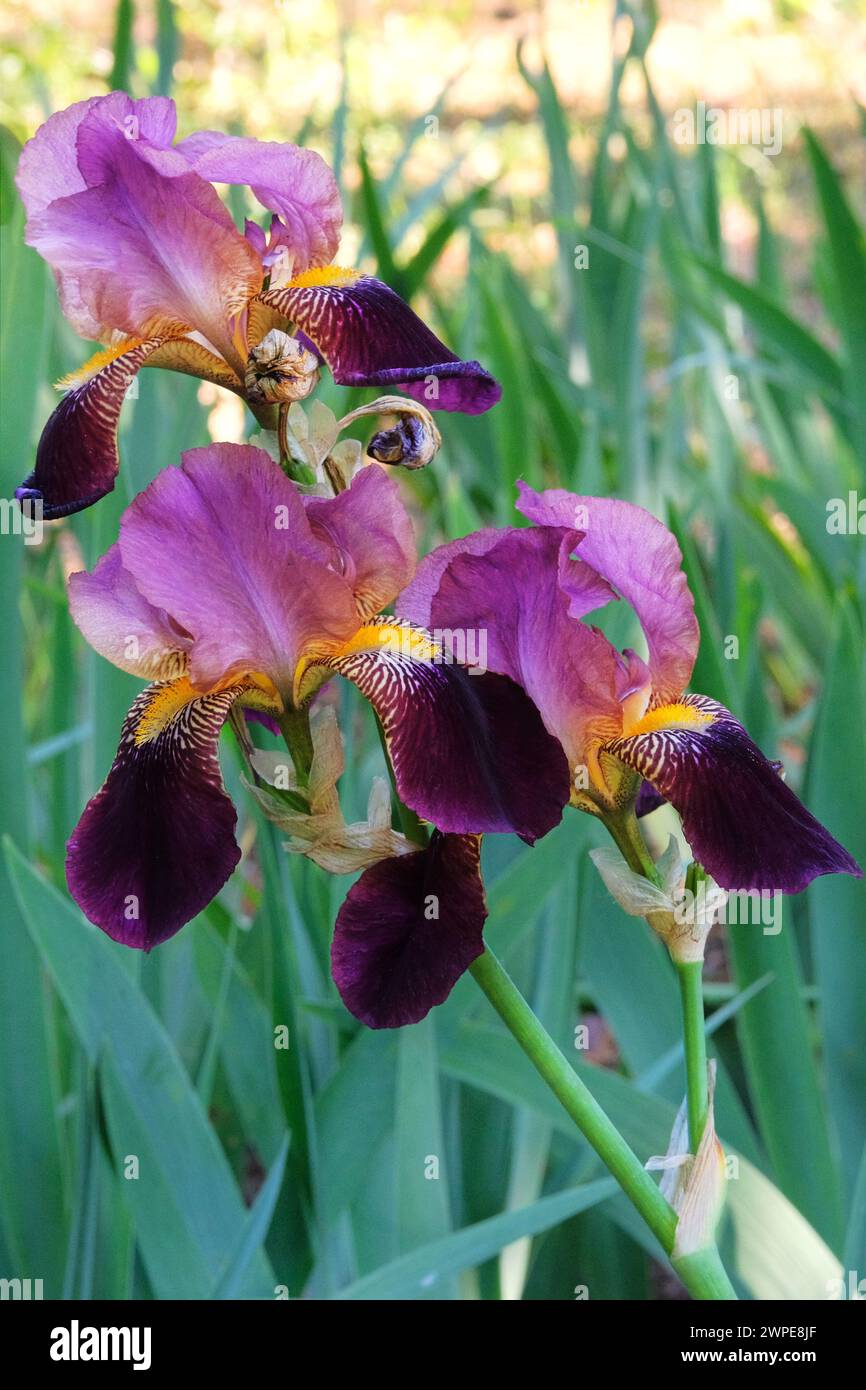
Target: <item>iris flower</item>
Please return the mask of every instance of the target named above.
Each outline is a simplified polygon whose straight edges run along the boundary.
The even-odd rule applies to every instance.
[[[222,784],[217,749],[221,728],[235,710],[252,709],[286,722],[336,673],[353,682],[371,702],[382,727],[400,799],[436,828],[429,848],[395,859],[391,892],[367,909],[363,885],[348,906],[334,942],[335,977],[350,1008],[377,1025],[423,1016],[482,949],[483,892],[478,875],[478,834],[489,831],[516,832],[530,842],[557,823],[568,794],[568,770],[561,750],[521,687],[497,673],[475,673],[447,660],[431,635],[379,613],[411,579],[417,563],[413,530],[396,485],[376,463],[368,466],[335,498],[304,497],[264,451],[245,445],[219,444],[185,453],[181,467],[165,469],[123,514],[118,540],[90,572],[75,573],[69,583],[72,616],[91,645],[116,666],[153,682],[137,697],[123,725],[116,760],[70,837],[67,865],[69,889],[88,917],[116,940],[145,950],[166,939],[210,902],[239,862],[235,810]]]
[[[121,91],[75,104],[51,117],[22,150],[16,180],[28,215],[26,237],[54,270],[63,312],[78,334],[106,346],[59,385],[70,389],[44,427],[33,472],[16,492],[20,500],[40,500],[46,519],[82,510],[112,490],[118,467],[116,434],[121,405],[131,381],[143,365],[169,368],[217,383],[244,397],[255,410],[308,395],[323,359],[341,385],[397,387],[434,408],[480,413],[499,400],[500,387],[477,362],[459,361],[388,286],[365,274],[333,265],[343,217],[333,174],[316,152],[203,130],[175,144],[175,104],[163,96],[134,101]],[[212,184],[246,184],[272,217],[269,234],[250,221],[241,235]]]
[[[563,490],[536,491],[521,483],[518,509],[537,525],[529,529],[483,530],[439,548],[424,560],[397,608],[411,622],[447,630],[466,625],[487,628],[488,667],[522,684],[565,751],[572,774],[572,803],[601,816],[633,803],[642,780],[677,809],[694,855],[719,885],[726,889],[800,891],[817,875],[833,872],[861,873],[855,861],[802,804],[730,711],[713,699],[687,691],[698,649],[699,631],[678,545],[666,527],[642,508],[622,501],[573,495]],[[631,649],[621,653],[587,617],[617,598],[631,604],[648,646],[645,660]]]

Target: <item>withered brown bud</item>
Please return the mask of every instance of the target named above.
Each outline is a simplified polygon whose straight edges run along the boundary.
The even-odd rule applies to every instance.
[[[253,403],[282,403],[303,400],[313,391],[319,379],[319,363],[317,357],[296,339],[280,330],[272,329],[249,353],[245,376],[247,398]]]

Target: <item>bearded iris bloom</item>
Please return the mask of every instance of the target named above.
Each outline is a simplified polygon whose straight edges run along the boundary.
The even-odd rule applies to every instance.
[[[695,857],[723,889],[799,892],[821,873],[861,873],[855,861],[803,805],[729,711],[712,698],[686,692],[698,651],[699,631],[679,549],[669,530],[642,508],[622,501],[577,496],[560,489],[538,493],[521,483],[518,509],[536,525],[529,529],[484,530],[439,548],[424,560],[397,607],[406,620],[445,629],[467,624],[488,629],[488,666],[522,684],[565,751],[573,777],[571,802],[600,816],[610,815],[633,803],[643,782],[676,808]],[[618,598],[630,604],[646,637],[646,661],[631,649],[620,653],[588,617]]]
[[[478,363],[458,360],[388,287],[372,277],[334,265],[343,213],[334,176],[319,155],[299,147],[201,131],[175,144],[175,103],[161,96],[135,101],[120,91],[73,105],[51,117],[22,150],[16,179],[28,216],[26,238],[54,270],[63,312],[80,336],[106,344],[87,364],[58,384],[69,389],[42,432],[33,473],[16,492],[20,500],[38,500],[47,519],[87,508],[112,489],[118,466],[116,435],[122,402],[132,379],[143,366],[164,367],[199,377],[235,391],[257,409],[308,395],[323,359],[341,385],[397,388],[435,408],[480,413],[499,400],[500,387]],[[241,235],[212,184],[244,184],[273,215],[268,236],[251,221]]]
[[[69,584],[72,616],[89,643],[116,666],[153,682],[137,697],[123,725],[118,752],[104,785],[88,804],[68,844],[67,877],[70,891],[89,918],[116,940],[147,950],[166,939],[210,902],[239,863],[235,812],[221,780],[217,748],[221,728],[236,710],[252,709],[281,721],[304,708],[335,673],[353,682],[372,704],[382,727],[400,799],[436,828],[430,847],[397,860],[390,900],[364,908],[364,889],[355,895],[334,943],[335,975],[348,1004],[374,1024],[409,1021],[440,1000],[482,947],[483,893],[478,876],[478,833],[515,832],[531,842],[558,822],[568,791],[568,771],[561,751],[523,690],[502,674],[471,672],[445,660],[430,634],[380,614],[412,577],[416,566],[414,534],[396,485],[376,463],[361,470],[347,490],[332,498],[305,497],[261,449],[223,443],[184,454],[181,468],[166,468],[123,514],[118,540],[91,571],[75,573]],[[425,920],[416,893],[426,886],[441,902],[435,918]],[[419,910],[406,915],[409,897]]]

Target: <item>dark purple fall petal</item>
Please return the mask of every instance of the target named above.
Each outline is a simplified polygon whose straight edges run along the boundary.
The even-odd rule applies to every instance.
[[[682,818],[684,832],[696,858],[722,887],[733,890],[778,890],[789,893],[799,892],[820,874],[842,872],[861,876],[857,863],[804,806],[726,708],[705,696],[686,695],[673,707],[670,726],[610,741],[608,750],[647,779],[673,805]]]
[[[523,689],[509,678],[490,672],[472,674],[464,667],[445,660],[424,660],[407,644],[401,649],[399,638],[394,642],[368,647],[328,660],[327,665],[356,684],[373,706],[383,728],[400,798],[417,814],[445,831],[461,834],[497,832],[517,834],[530,844],[557,825],[570,792],[568,765],[559,742],[546,731],[536,707]]]
[[[411,854],[384,860],[367,869],[349,892],[337,918],[332,948],[332,975],[347,1009],[370,1028],[390,1028],[416,1023],[446,999],[457,980],[484,949],[482,931],[487,911],[479,864],[480,840],[473,836],[444,835],[435,830],[428,847]]]
[[[153,337],[130,347],[75,389],[69,390],[52,413],[43,430],[38,446],[34,470],[16,490],[18,501],[41,500],[43,518],[53,519],[77,512],[91,505],[113,489],[118,469],[118,457],[116,441],[119,416],[128,387],[144,363],[166,341],[160,337]]]
[[[311,276],[307,282],[265,292],[260,298],[282,314],[312,340],[325,359],[336,382],[353,387],[378,386],[402,390],[432,410],[460,411],[472,414],[484,413],[500,399],[501,387],[476,361],[466,362],[454,355],[389,287],[372,277],[334,267]]]
[[[650,814],[665,804],[665,799],[649,782],[645,780],[640,783],[635,803],[635,814],[639,819]]]
[[[236,811],[223,786],[217,751],[220,730],[235,701],[250,688],[242,682],[214,694],[197,696],[186,679],[152,685],[137,697],[123,725],[118,752],[105,783],[88,804],[69,841],[66,868],[69,891],[90,920],[117,941],[146,951],[174,934],[209,903],[231,875],[241,856],[234,835]]]

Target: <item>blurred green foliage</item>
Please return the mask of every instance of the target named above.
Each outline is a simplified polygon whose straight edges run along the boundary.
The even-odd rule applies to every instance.
[[[0,549],[7,603],[0,750],[7,849],[0,934],[0,1050],[4,1078],[0,1152],[0,1276],[42,1278],[49,1297],[290,1297],[571,1299],[660,1296],[652,1242],[466,977],[426,1023],[394,1035],[365,1032],[344,1012],[328,975],[329,930],[348,884],[283,854],[278,835],[245,797],[230,741],[222,759],[248,852],[229,887],[195,923],[146,959],[125,951],[85,923],[64,892],[64,840],[108,768],[135,683],[87,650],[67,616],[62,575],[72,537],[87,564],[112,542],[123,505],[163,467],[208,438],[208,410],[187,378],[148,371],[123,415],[118,490],[95,509],[49,528],[39,548],[4,535]],[[362,260],[431,315],[452,347],[482,360],[504,382],[505,403],[483,418],[444,417],[444,450],[427,472],[402,479],[424,549],[483,524],[513,524],[514,479],[629,497],[665,516],[681,536],[704,636],[694,687],[729,704],[833,832],[866,864],[865,562],[863,536],[828,531],[828,502],[866,495],[866,246],[851,194],[818,138],[805,134],[791,156],[814,227],[806,312],[789,274],[790,248],[738,150],[673,144],[645,64],[653,21],[644,17],[612,69],[608,107],[585,163],[574,161],[572,121],[547,70],[518,55],[547,176],[531,218],[553,230],[552,256],[525,273],[485,231],[484,208],[498,186],[454,187],[455,164],[408,195],[405,172],[426,132],[423,119],[409,128],[389,167],[366,157],[345,84],[331,127]],[[823,879],[787,906],[780,935],[733,927],[717,948],[706,990],[711,1046],[719,1060],[717,1127],[739,1170],[731,1182],[722,1252],[744,1297],[825,1298],[829,1278],[866,1265],[866,889],[852,879]],[[663,1152],[683,1087],[676,985],[662,946],[602,893],[586,856],[602,829],[573,811],[535,850],[504,840],[485,845],[490,942],[641,1157]],[[5,497],[28,471],[56,378],[88,355],[61,320],[49,272],[22,241],[23,214],[10,187],[18,146],[3,139],[2,461]],[[360,813],[381,758],[370,718],[348,687],[340,693],[348,767],[341,786],[349,818]],[[759,227],[753,278],[733,270],[723,220],[726,188],[745,198]],[[133,44],[133,5],[120,0],[114,26],[113,79],[147,87]],[[179,44],[174,6],[161,0],[152,90],[167,92]],[[573,1045],[581,1019],[603,1034],[589,1061]],[[640,113],[620,102],[626,73],[643,87]],[[336,408],[350,396],[327,383],[321,395]],[[124,1178],[127,1155],[139,1156],[140,1178]],[[428,1156],[439,1158],[439,1180],[424,1179]]]

